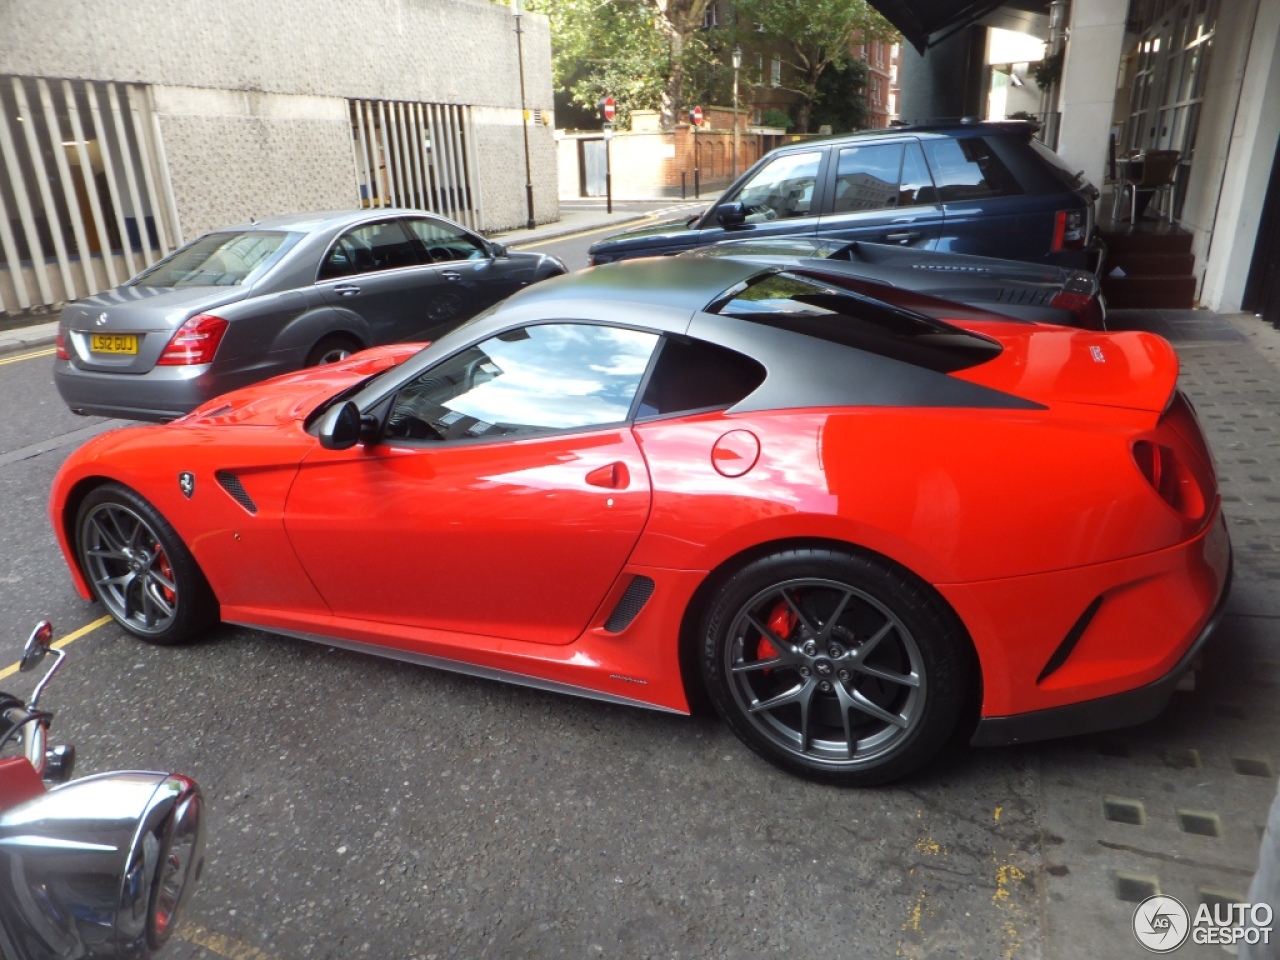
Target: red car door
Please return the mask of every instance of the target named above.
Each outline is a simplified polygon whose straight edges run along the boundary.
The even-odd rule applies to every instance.
[[[643,456],[624,421],[657,337],[639,333],[581,324],[532,326],[533,336],[505,334],[457,354],[402,388],[393,405],[384,443],[341,451],[317,449],[303,462],[286,507],[286,528],[305,569],[336,616],[556,644],[569,643],[583,631],[631,553],[649,514],[650,484]],[[591,377],[582,376],[583,350],[590,354]]]

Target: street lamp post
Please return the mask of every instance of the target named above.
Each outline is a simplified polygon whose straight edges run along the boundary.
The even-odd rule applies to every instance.
[[[517,38],[517,46],[524,156],[526,175],[526,193],[527,215],[526,228],[532,230],[535,226],[529,138],[529,114],[526,102],[525,74],[523,61],[522,30],[522,13],[521,0],[511,0],[511,7],[515,21],[515,31]]]
[[[732,174],[734,179],[738,178],[739,168],[739,118],[738,114],[739,104],[739,75],[742,59],[742,52],[740,46],[736,44],[732,52],[732,62],[734,74],[733,79],[733,131],[732,154]]]

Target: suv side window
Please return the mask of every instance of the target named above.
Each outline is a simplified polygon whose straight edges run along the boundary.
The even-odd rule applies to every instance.
[[[508,331],[467,348],[438,363],[401,388],[394,401],[385,432],[386,439],[435,442],[525,435],[557,430],[582,429],[625,421],[659,339],[655,333],[590,324],[564,322],[539,324]]]
[[[840,150],[832,209],[833,214],[875,210],[896,207],[899,202],[899,179],[902,166],[903,143],[887,143],[847,147]]]
[[[938,202],[937,192],[925,162],[923,153],[918,142],[912,141],[906,145],[899,195],[899,206],[934,204]]]
[[[446,262],[456,260],[482,259],[488,256],[488,251],[478,239],[451,224],[426,218],[414,218],[406,221],[411,232],[421,244],[421,257],[424,262]]]
[[[318,279],[325,280],[418,265],[419,260],[409,236],[397,219],[360,225],[346,232],[335,242],[320,269]]]
[[[733,199],[747,206],[747,223],[808,216],[812,213],[813,196],[822,156],[821,151],[781,155],[767,164],[750,179]]]
[[[981,137],[929,139],[924,142],[924,148],[939,194],[939,199],[942,203],[1022,194],[1023,190],[1008,170]]]

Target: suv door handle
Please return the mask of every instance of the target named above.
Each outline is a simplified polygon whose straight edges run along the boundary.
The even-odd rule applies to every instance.
[[[447,270],[442,272],[442,276],[447,280],[452,281],[457,281],[461,279],[461,275],[459,272],[452,270]]]
[[[910,231],[889,233],[884,236],[885,241],[906,245],[918,239],[923,235],[920,232]]]
[[[360,294],[360,287],[348,284],[334,286],[334,292],[338,295],[344,297],[354,296]]]

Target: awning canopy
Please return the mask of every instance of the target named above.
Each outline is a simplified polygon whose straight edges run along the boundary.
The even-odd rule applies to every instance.
[[[992,11],[1004,5],[1007,0],[919,0],[867,0],[922,54],[929,47],[942,41],[960,29],[973,23]]]

